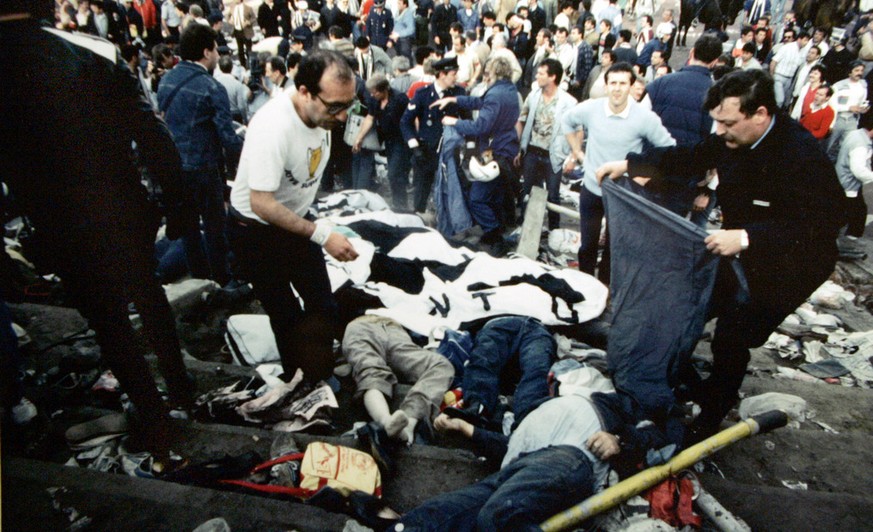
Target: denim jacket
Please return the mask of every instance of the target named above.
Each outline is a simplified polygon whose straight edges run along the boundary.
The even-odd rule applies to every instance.
[[[182,159],[183,170],[194,170],[221,167],[223,159],[222,146],[231,161],[237,160],[242,147],[242,141],[233,128],[228,95],[223,86],[199,64],[183,60],[161,79],[157,94],[159,109],[164,115]],[[182,88],[169,100],[176,87],[183,83]]]
[[[528,113],[523,128],[520,141],[521,151],[526,152],[531,138],[533,126],[539,104],[542,100],[542,89],[538,88],[529,94],[527,99]],[[553,171],[559,171],[563,165],[564,160],[569,153],[569,146],[559,127],[553,127],[550,148],[550,160]],[[556,96],[557,100],[554,110],[555,123],[559,123],[562,117],[576,105],[578,101],[562,89],[558,89]]]

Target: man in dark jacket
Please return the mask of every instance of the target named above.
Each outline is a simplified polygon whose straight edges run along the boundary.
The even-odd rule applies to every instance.
[[[724,229],[705,238],[709,250],[721,256],[710,312],[718,320],[712,344],[714,360],[710,379],[688,383],[688,397],[703,407],[689,434],[689,441],[696,441],[714,432],[735,402],[750,358],[749,348],[763,344],[773,329],[832,274],[837,255],[835,242],[841,222],[842,191],[834,169],[814,138],[797,123],[777,111],[772,78],[762,71],[750,70],[729,73],[710,89],[704,105],[717,125],[716,132],[697,145],[647,150],[642,154],[630,153],[627,160],[604,164],[597,172],[598,178],[616,178],[625,174],[677,180],[673,176],[699,175],[715,165],[719,176],[719,200],[724,214]],[[734,263],[746,274],[740,281]]]
[[[485,79],[491,84],[481,97],[465,96],[443,98],[431,105],[441,107],[455,102],[460,109],[480,111],[476,120],[460,120],[449,116],[442,118],[443,125],[454,126],[460,135],[477,138],[479,154],[490,149],[500,169],[500,176],[489,181],[474,181],[470,186],[469,207],[473,219],[483,230],[482,243],[492,245],[502,240],[502,233],[507,223],[516,203],[512,188],[518,184],[512,161],[519,154],[519,140],[514,126],[520,114],[519,98],[517,90],[511,81],[512,69],[509,61],[503,58],[494,58],[485,66]]]
[[[188,207],[203,219],[206,247],[204,251],[199,227],[190,227],[183,236],[189,268],[194,277],[213,280],[223,287],[230,281],[225,231],[224,180],[222,170],[226,161],[230,167],[235,167],[243,143],[234,130],[227,91],[211,74],[217,64],[219,56],[215,39],[216,33],[210,27],[192,23],[182,34],[179,49],[182,61],[162,78],[157,92],[158,104],[166,119],[182,158],[182,181],[186,191]]]
[[[657,79],[646,87],[652,103],[652,109],[659,117],[678,145],[695,145],[711,133],[712,121],[703,105],[707,92],[712,85],[710,68],[721,53],[722,45],[717,37],[710,35],[703,35],[695,43],[690,55],[688,65],[675,73]],[[655,196],[655,201],[681,216],[685,216],[692,207],[697,196],[706,196],[697,203],[709,202],[712,190],[705,185],[697,186],[706,178],[704,174],[683,176],[687,179],[685,184],[663,186]],[[695,209],[693,220],[700,225],[706,226],[707,218],[703,213],[704,209]]]
[[[280,35],[280,27],[283,27],[290,18],[290,13],[282,4],[272,0],[265,0],[258,9],[257,14],[257,21],[265,37],[275,37]]]
[[[449,28],[452,23],[457,21],[457,8],[451,4],[449,0],[441,0],[433,10],[431,17],[431,39],[437,49],[445,51],[451,49],[453,43],[449,32]]]
[[[400,127],[404,139],[413,154],[413,178],[414,190],[413,209],[420,214],[425,213],[438,165],[438,147],[443,131],[442,119],[444,115],[458,115],[458,108],[454,105],[445,108],[431,107],[433,103],[445,96],[464,95],[464,89],[454,86],[458,68],[457,58],[451,57],[433,63],[436,78],[434,82],[417,90],[401,118]]]
[[[370,40],[371,44],[386,50],[390,35],[394,29],[394,20],[391,11],[385,8],[385,4],[384,0],[376,0],[369,14],[366,22],[367,34]]]
[[[384,143],[387,162],[387,175],[391,190],[392,208],[398,212],[407,212],[409,208],[407,201],[407,189],[411,164],[411,151],[404,141],[400,128],[400,120],[408,105],[409,101],[405,93],[399,92],[390,87],[388,79],[383,74],[375,74],[365,84],[370,97],[367,102],[368,114],[363,123],[353,149],[355,152],[360,150],[363,139],[373,127],[377,133],[380,142]]]
[[[43,252],[29,258],[62,278],[65,290],[96,333],[103,361],[108,364],[135,406],[140,422],[130,429],[164,466],[175,441],[167,406],[161,398],[128,316],[128,303],[133,301],[142,318],[144,334],[156,356],[173,404],[186,407],[193,406],[193,383],[187,378],[171,309],[155,276],[154,243],[159,218],[149,202],[132,157],[132,141],[136,142],[139,160],[162,187],[168,206],[168,235],[177,234],[185,219],[176,208],[179,156],[168,131],[139,90],[139,84],[110,42],[99,39],[77,39],[68,33],[40,27],[36,17],[48,15],[27,12],[19,1],[0,4],[0,78],[0,136],[4,143],[0,155],[0,174],[13,192],[18,205],[32,221]]]

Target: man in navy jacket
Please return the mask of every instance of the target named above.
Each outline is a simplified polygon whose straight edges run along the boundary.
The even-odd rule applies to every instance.
[[[652,110],[657,114],[678,145],[696,144],[711,134],[712,120],[703,105],[707,92],[713,83],[710,71],[710,67],[721,54],[722,48],[720,40],[712,35],[703,35],[695,43],[690,55],[689,65],[674,73],[657,79],[647,86],[647,91],[652,102]],[[705,178],[704,174],[686,176],[686,183],[678,185],[665,185],[655,196],[655,201],[681,216],[685,216],[692,207],[696,196],[703,195],[710,201],[711,191],[707,186],[696,186]],[[691,219],[700,225],[705,225],[708,219],[701,208]]]
[[[490,148],[500,168],[500,176],[490,181],[473,181],[469,193],[469,209],[474,220],[483,230],[482,243],[494,244],[502,240],[502,232],[510,212],[514,209],[515,199],[511,189],[517,182],[512,162],[519,152],[519,140],[514,126],[520,114],[519,96],[516,87],[511,81],[512,70],[509,61],[503,58],[494,58],[485,67],[485,77],[491,84],[481,97],[464,96],[444,98],[431,105],[441,107],[454,102],[463,110],[479,110],[477,120],[459,120],[453,117],[443,117],[443,125],[453,125],[462,136],[477,138],[479,154]]]

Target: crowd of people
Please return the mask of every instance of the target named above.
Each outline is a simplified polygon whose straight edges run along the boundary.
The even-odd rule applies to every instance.
[[[833,271],[838,252],[852,254],[867,222],[862,185],[873,180],[870,159],[873,152],[873,22],[861,14],[840,34],[802,24],[790,10],[777,22],[750,12],[736,44],[718,30],[698,37],[684,65],[674,64],[676,26],[669,8],[660,13],[648,2],[524,0],[421,0],[263,1],[87,0],[60,0],[53,11],[19,0],[0,10],[0,60],[4,80],[0,108],[0,132],[9,144],[0,158],[0,177],[45,239],[52,263],[99,338],[104,355],[142,418],[144,445],[168,461],[173,443],[167,410],[191,407],[193,383],[184,370],[171,312],[154,274],[154,239],[159,219],[140,182],[144,177],[161,188],[160,204],[168,238],[182,240],[190,274],[232,290],[249,282],[270,319],[286,377],[300,369],[313,382],[332,377],[334,339],[343,339],[323,255],[350,262],[359,254],[346,236],[308,212],[319,191],[352,188],[377,190],[375,157],[385,153],[391,207],[433,221],[429,208],[443,136],[450,130],[468,139],[471,178],[463,184],[466,207],[481,232],[480,245],[496,253],[508,229],[518,223],[526,197],[534,186],[545,186],[551,203],[560,203],[560,186],[568,174],[581,174],[579,269],[610,283],[610,248],[601,183],[604,178],[635,177],[642,195],[704,228],[716,203],[722,211],[723,228],[705,240],[712,253],[737,259],[745,273],[741,281],[727,259],[719,267],[711,314],[719,319],[713,341],[714,368],[708,381],[686,381],[682,394],[703,407],[688,442],[713,434],[737,398],[751,347],[755,347]],[[511,477],[570,462],[587,485],[600,478],[600,462],[620,452],[613,428],[625,434],[634,423],[607,419],[617,408],[605,398],[585,405],[585,438],[568,457],[552,451],[543,464],[524,456],[475,496],[490,500]],[[386,410],[380,381],[363,395],[372,413],[407,443],[416,422],[434,415],[420,397],[403,421]],[[134,302],[168,384],[171,405],[158,396],[144,359],[134,350],[127,305]],[[580,405],[556,400],[517,429],[532,432],[545,420],[569,416]],[[344,333],[350,345],[380,324],[366,323]],[[480,419],[483,403],[454,413],[464,423]],[[473,433],[473,428],[443,420],[445,428]],[[547,227],[556,229],[562,220],[551,212]],[[448,386],[442,373],[430,388]],[[493,512],[479,522],[495,523]]]

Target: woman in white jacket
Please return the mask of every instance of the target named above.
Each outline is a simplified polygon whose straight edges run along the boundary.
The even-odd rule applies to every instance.
[[[823,77],[824,67],[815,64],[810,70],[808,78],[806,82],[801,88],[794,106],[790,114],[791,118],[798,120],[809,111],[817,89],[823,84]]]

